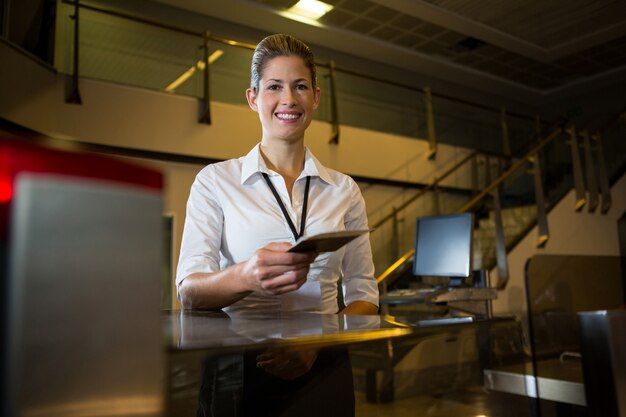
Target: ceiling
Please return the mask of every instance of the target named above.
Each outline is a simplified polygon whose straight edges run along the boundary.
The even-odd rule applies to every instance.
[[[227,1],[157,0],[163,3],[271,32],[288,32],[318,45],[415,71],[465,83],[507,86],[511,93],[526,91],[535,94],[545,94],[626,70],[626,1],[620,0],[323,0],[334,6],[333,10],[321,18],[318,28],[284,18],[277,13],[295,4],[297,0],[231,0]]]

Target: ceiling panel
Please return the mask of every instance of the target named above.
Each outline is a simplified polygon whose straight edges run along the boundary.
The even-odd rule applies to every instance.
[[[396,54],[400,47],[406,51],[406,59],[399,62],[422,59],[426,55],[441,64],[458,68],[463,67],[488,74],[491,79],[495,77],[536,91],[561,87],[575,81],[609,72],[626,65],[626,0],[354,0],[324,0],[335,8],[320,19],[324,30],[329,32],[333,39],[351,32],[360,39],[375,40],[378,46],[388,44]],[[266,10],[281,11],[295,4],[297,0],[238,0],[237,4],[255,9],[249,5],[261,6]],[[380,60],[377,53],[365,58]],[[332,49],[334,43],[328,42],[325,46]],[[497,39],[509,41],[498,43]]]
[[[550,48],[570,41],[575,38],[591,34],[617,24],[623,24],[626,17],[626,1],[621,0],[481,0],[428,0],[433,5],[483,24],[545,48]]]

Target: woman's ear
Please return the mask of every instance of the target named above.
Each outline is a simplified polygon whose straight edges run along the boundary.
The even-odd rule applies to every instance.
[[[321,89],[318,87],[317,86],[314,92],[314,109],[317,109],[320,103],[321,95]]]
[[[258,108],[256,100],[257,100],[256,89],[255,89],[250,88],[246,89],[246,97],[250,108],[256,112],[258,112]]]

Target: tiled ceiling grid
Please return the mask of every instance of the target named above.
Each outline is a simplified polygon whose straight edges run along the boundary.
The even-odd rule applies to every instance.
[[[542,90],[558,87],[569,82],[626,65],[626,36],[611,41],[565,57],[550,63],[544,63],[484,42],[402,13],[387,7],[379,5],[367,0],[324,0],[335,7],[319,20],[325,25],[348,30],[446,61],[469,67],[505,79]],[[440,3],[453,11],[467,12],[469,0],[430,0],[434,4]],[[278,10],[290,8],[298,0],[253,0]],[[478,13],[475,5],[471,10],[470,17]],[[563,42],[563,29],[559,34]],[[579,3],[591,0],[575,0]],[[602,13],[606,14],[606,9],[600,9]]]

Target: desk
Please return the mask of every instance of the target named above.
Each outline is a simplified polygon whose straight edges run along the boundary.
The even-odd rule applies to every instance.
[[[306,385],[306,394],[314,400],[290,406],[275,415],[325,415],[311,409],[323,399],[332,404],[328,398],[337,392],[356,394],[357,414],[367,408],[367,415],[392,415],[379,403],[402,404],[433,400],[432,393],[461,388],[466,385],[480,386],[482,363],[488,355],[504,356],[497,346],[512,346],[511,340],[519,336],[518,323],[509,318],[486,320],[447,320],[425,320],[419,316],[353,316],[267,312],[227,314],[221,312],[173,311],[165,314],[165,332],[168,349],[169,389],[166,407],[168,416],[196,416],[200,408],[221,407],[222,415],[238,415],[237,403],[247,403],[250,387],[246,364],[259,353],[268,349],[318,349],[324,353],[324,362],[333,364],[333,372],[325,373],[321,383]],[[219,405],[205,399],[209,386],[218,400]],[[478,409],[473,415],[485,414],[483,409]],[[484,407],[485,401],[482,397],[477,406]],[[434,401],[442,400],[439,394]]]

